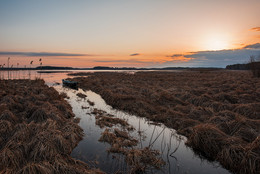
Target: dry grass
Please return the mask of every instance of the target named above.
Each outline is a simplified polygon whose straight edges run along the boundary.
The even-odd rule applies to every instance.
[[[130,136],[130,132],[135,129],[129,125],[127,121],[119,118],[116,118],[112,115],[108,114],[104,111],[96,109],[94,109],[92,113],[96,115],[96,124],[102,128],[107,128],[102,133],[99,142],[108,142],[111,146],[107,150],[108,152],[113,153],[119,153],[124,155],[126,163],[130,166],[130,173],[145,173],[147,169],[155,168],[158,169],[165,165],[164,161],[160,157],[159,151],[154,150],[148,147],[140,148],[136,147],[138,143],[138,140]],[[115,127],[113,126],[120,126],[120,129]]]
[[[106,112],[99,110],[95,109],[92,113],[96,114],[95,119],[96,117],[96,126],[97,124],[100,128],[109,127],[113,127],[115,125],[119,125],[124,128],[128,130],[129,131],[134,130],[134,128],[130,125],[129,125],[127,121],[123,119],[117,118],[112,115],[106,113]]]
[[[130,173],[145,173],[148,167],[149,169],[153,168],[160,169],[165,163],[160,156],[160,152],[147,147],[141,149],[141,148],[134,147],[137,146],[138,140],[135,139],[131,137],[128,133],[128,132],[120,130],[116,128],[112,130],[110,129],[105,129],[100,138],[99,141],[108,143],[112,146],[108,149],[108,152],[115,153],[120,153],[124,155],[126,163],[130,166]]]
[[[64,96],[60,96],[56,90],[45,85],[43,80],[36,80],[32,81],[28,80],[0,80],[0,165],[0,173],[18,173],[25,174],[29,173],[36,174],[40,173],[44,174],[49,173],[100,173],[100,171],[92,170],[86,164],[73,159],[69,156],[73,149],[83,137],[83,130],[77,125],[78,120],[74,118],[70,105],[64,100]]]
[[[95,104],[95,103],[89,100],[86,101],[88,102],[90,106],[94,106]]]
[[[88,96],[82,93],[77,93],[76,95],[81,98],[85,99],[85,98]]]
[[[91,90],[101,95],[107,103],[117,109],[123,110],[133,114],[148,118],[153,121],[162,123],[177,130],[180,133],[188,137],[188,144],[195,149],[200,151],[204,155],[214,160],[218,160],[222,165],[236,173],[260,173],[260,169],[259,162],[260,156],[258,143],[260,134],[260,82],[259,78],[252,78],[251,72],[237,71],[208,71],[202,73],[198,71],[184,71],[180,72],[138,72],[134,74],[114,73],[91,73],[87,78],[81,77],[76,77],[72,80],[79,82],[79,86],[86,90]],[[249,147],[255,147],[250,149]]]

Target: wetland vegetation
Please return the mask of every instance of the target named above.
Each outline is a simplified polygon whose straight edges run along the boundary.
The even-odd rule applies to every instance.
[[[89,77],[76,77],[72,79],[79,82],[81,88],[91,90],[101,95],[108,104],[117,109],[126,111],[132,114],[144,117],[156,122],[163,123],[167,126],[175,129],[188,138],[187,145],[191,146],[197,153],[210,159],[219,161],[224,167],[236,173],[259,173],[260,169],[260,140],[259,136],[260,130],[260,82],[259,78],[253,78],[249,72],[243,71],[181,71],[177,72],[138,72],[130,74],[124,73],[110,73],[106,72],[92,73],[84,73]]]
[[[47,86],[43,80],[36,79],[38,80],[0,80],[0,159],[0,173],[28,173],[32,174],[45,173],[102,173],[100,170],[92,169],[85,163],[75,159],[70,156],[71,153],[83,136],[83,131],[78,124],[79,120],[75,119],[71,107],[55,89]]]

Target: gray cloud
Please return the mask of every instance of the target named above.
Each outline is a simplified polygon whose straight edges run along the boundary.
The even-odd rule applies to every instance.
[[[247,49],[260,49],[260,43],[255,43],[257,44],[248,45],[243,48]]]
[[[182,54],[174,54],[172,55],[167,56],[165,57],[170,57],[174,58],[175,57],[180,57],[184,55]]]
[[[183,56],[185,58],[193,58],[190,60],[185,62],[183,61],[178,61],[174,60],[165,62],[160,66],[183,66],[204,67],[225,67],[226,65],[240,63],[244,63],[248,62],[251,55],[258,56],[260,55],[260,43],[255,43],[257,44],[248,45],[240,49],[228,50],[208,51],[207,51],[190,52],[185,55],[179,54],[175,54],[171,56],[175,57],[179,55],[181,55],[179,57]]]
[[[84,54],[66,53],[60,53],[44,52],[10,52],[0,51],[0,55],[18,56],[22,56],[35,57],[41,57],[56,56],[65,56],[63,57],[70,56],[94,56],[96,55]]]
[[[137,56],[141,54],[138,53],[133,53],[135,54],[130,54],[130,56]]]

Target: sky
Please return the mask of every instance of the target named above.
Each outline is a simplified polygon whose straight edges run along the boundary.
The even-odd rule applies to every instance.
[[[7,64],[8,57],[10,57],[10,65],[22,67],[27,66],[33,61],[33,66],[39,66],[39,60],[41,57],[43,65],[79,67],[109,66],[116,67],[222,67],[231,64],[248,62],[250,56],[260,56],[260,0],[43,0],[0,0],[0,65]]]

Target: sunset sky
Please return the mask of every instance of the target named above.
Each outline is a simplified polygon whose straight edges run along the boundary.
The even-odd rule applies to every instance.
[[[128,0],[12,0],[0,0],[0,64],[6,64],[8,56],[12,65],[26,66],[33,60],[33,66],[39,66],[39,58],[42,58],[44,65],[82,67],[104,66],[119,67],[188,67],[224,67],[229,64],[248,62],[250,55],[260,56],[260,0]]]

